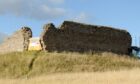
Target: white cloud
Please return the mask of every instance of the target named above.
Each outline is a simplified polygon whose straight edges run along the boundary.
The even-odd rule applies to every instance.
[[[1,16],[3,14],[10,14],[22,17],[37,19],[43,20],[48,19],[53,19],[61,17],[65,15],[65,9],[60,7],[59,8],[59,4],[61,4],[65,1],[63,0],[0,0],[0,12]]]
[[[80,22],[87,22],[89,20],[89,16],[85,13],[83,12],[81,13],[72,19],[73,21]]]

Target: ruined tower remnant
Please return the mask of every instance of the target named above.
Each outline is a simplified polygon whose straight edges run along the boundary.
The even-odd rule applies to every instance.
[[[59,34],[57,33],[58,32],[57,29],[55,27],[52,23],[49,23],[50,24],[44,25],[42,34],[41,34],[41,43],[43,48],[43,50],[53,51],[58,49],[55,49],[56,48],[56,43],[55,43],[57,40],[58,37],[56,37],[56,34]],[[55,39],[56,39],[56,40]],[[55,42],[54,42],[55,41]],[[50,44],[50,45],[49,45]]]
[[[49,24],[44,26],[44,30],[41,36],[42,45],[44,50],[51,51],[59,51],[59,52],[63,51],[80,52],[97,51],[105,51],[112,52],[120,54],[129,54],[129,48],[131,48],[131,40],[132,42],[131,36],[128,32],[124,30],[116,29],[110,27],[100,26],[91,25],[83,24],[75,22],[68,21],[64,21],[60,28],[54,28],[56,27],[52,24]]]
[[[32,37],[32,32],[30,28],[28,27],[22,27],[21,30],[17,31],[11,36],[4,41],[0,46],[0,53],[14,52],[19,51],[26,51],[28,49],[29,39],[30,38]]]

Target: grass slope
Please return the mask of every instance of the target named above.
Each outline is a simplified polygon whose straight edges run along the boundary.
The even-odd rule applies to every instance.
[[[117,71],[113,72],[115,71],[99,72],[92,72],[88,73],[90,72],[80,73],[65,73],[51,74],[43,76],[31,77],[33,78],[25,79],[26,78],[18,79],[0,79],[0,84],[140,84],[140,69],[134,69],[130,70],[125,70]]]
[[[119,70],[126,69],[139,68],[140,66],[140,62],[138,59],[130,57],[123,55],[118,55],[111,53],[93,53],[95,54],[87,53],[83,54],[75,53],[67,53],[65,52],[61,53],[51,52],[53,53],[43,52],[22,52],[24,53],[14,52],[16,53],[12,53],[1,55],[0,56],[1,61],[0,62],[0,77],[3,78],[11,78],[28,77],[42,75],[47,74],[58,73],[75,72],[73,73],[80,72],[99,72]]]

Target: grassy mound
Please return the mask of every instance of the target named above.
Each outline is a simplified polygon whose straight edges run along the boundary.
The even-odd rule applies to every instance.
[[[46,74],[56,73],[73,72],[92,72],[116,70],[129,69],[135,68],[139,68],[140,67],[140,63],[139,59],[138,59],[123,55],[124,56],[111,53],[96,53],[92,54],[88,53],[83,54],[75,53],[67,53],[65,52],[61,53],[51,52],[53,53],[43,52],[24,52],[20,53],[18,52],[14,52],[16,53],[12,53],[1,55],[0,56],[1,61],[0,62],[0,77],[9,77],[13,78],[17,77],[23,77],[39,75]]]

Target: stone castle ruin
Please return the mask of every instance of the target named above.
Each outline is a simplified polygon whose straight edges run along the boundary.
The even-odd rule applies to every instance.
[[[45,25],[44,24],[43,32],[42,32],[40,37],[42,48],[43,50],[48,51],[56,51],[61,52],[65,51],[72,52],[87,52],[92,51],[90,52],[97,51],[103,51],[112,52],[120,54],[129,54],[129,50],[131,47],[132,40],[131,36],[128,32],[124,30],[116,29],[109,27],[101,26],[89,25],[75,22],[69,21],[64,21],[60,28],[56,28],[52,23]],[[6,40],[1,46],[0,44],[0,53],[3,52],[9,52],[22,51],[26,51],[28,50],[29,38],[33,37],[32,36],[32,32],[30,28],[26,27],[24,27]]]
[[[20,29],[22,30],[17,31],[11,36],[4,41],[0,46],[0,53],[7,53],[12,52],[23,51],[27,51],[28,50],[29,38],[33,37],[32,36],[32,32],[31,29],[27,27],[23,27],[23,28]]]

